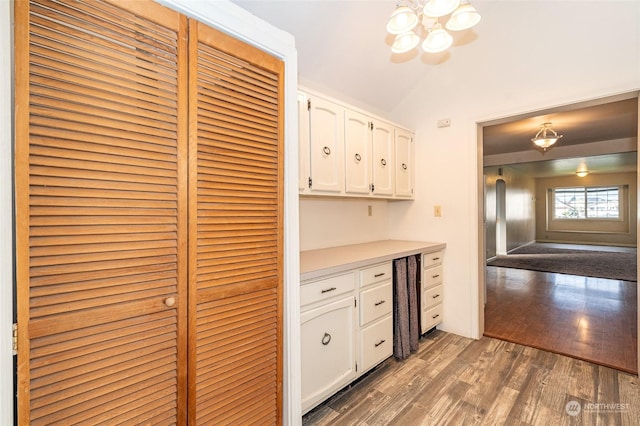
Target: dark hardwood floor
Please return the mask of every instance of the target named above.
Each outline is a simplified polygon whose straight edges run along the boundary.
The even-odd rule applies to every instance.
[[[342,390],[303,417],[303,425],[492,425],[624,425],[635,426],[640,424],[640,382],[636,376],[576,359],[488,337],[475,340],[436,330],[421,339],[418,352],[400,363],[390,358],[354,384]]]
[[[487,267],[487,302],[485,308],[485,335],[589,361],[598,364],[637,374],[637,283],[624,281],[496,267]]]

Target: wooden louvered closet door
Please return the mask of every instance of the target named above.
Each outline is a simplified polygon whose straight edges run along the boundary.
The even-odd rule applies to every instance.
[[[198,424],[281,424],[282,331],[282,278],[283,175],[282,162],[283,63],[275,58],[197,22],[190,21],[190,156],[198,159],[189,166],[189,257],[189,319],[190,323],[189,378],[190,419],[195,419]]]
[[[170,424],[186,417],[186,279],[187,213],[186,182],[187,116],[186,91],[187,18],[154,3],[56,0],[16,1],[16,152],[18,355],[18,420],[20,424]]]
[[[16,242],[18,329],[18,420],[20,424],[281,424],[282,366],[283,64],[271,56],[150,1],[86,0],[16,0]]]

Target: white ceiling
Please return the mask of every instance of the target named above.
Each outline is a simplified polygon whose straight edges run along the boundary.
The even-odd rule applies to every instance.
[[[400,55],[392,54],[390,48],[393,38],[387,34],[385,27],[389,16],[395,8],[394,0],[231,0],[246,10],[294,36],[298,55],[299,83],[310,87],[346,101],[368,109],[373,108],[375,113],[386,115],[396,106],[400,99],[442,59],[442,55],[412,54]]]
[[[298,78],[300,84],[320,91],[382,116],[388,116],[417,83],[424,80],[433,68],[456,59],[457,55],[472,55],[474,46],[491,25],[493,31],[499,31],[500,21],[492,19],[491,13],[502,6],[498,1],[476,0],[472,3],[484,17],[477,27],[454,35],[454,45],[449,51],[438,54],[421,53],[418,49],[411,53],[399,55],[391,53],[390,48],[393,39],[385,30],[386,22],[397,2],[389,0],[231,0],[244,9],[294,36],[298,55]],[[603,104],[560,108],[542,113],[508,119],[484,128],[484,155],[514,153],[532,149],[531,140],[543,122],[551,121],[555,130],[564,135],[558,145],[566,147],[594,142],[633,138],[637,137],[638,99],[632,98]],[[570,158],[558,163],[556,158],[518,166],[524,171],[539,175],[554,173],[575,173],[575,165],[588,161],[574,150]],[[606,152],[604,157],[589,159],[589,169],[595,172],[636,170],[635,154]]]

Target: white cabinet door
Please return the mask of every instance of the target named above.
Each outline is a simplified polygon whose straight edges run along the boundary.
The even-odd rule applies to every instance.
[[[356,375],[354,346],[355,338],[355,316],[354,297],[348,297],[301,313],[301,342],[302,406],[304,413],[354,379]]]
[[[399,197],[408,197],[410,198],[414,196],[413,186],[414,180],[414,170],[413,163],[414,153],[413,134],[403,129],[396,129],[395,140],[395,195]]]
[[[346,193],[357,194],[369,194],[371,181],[371,142],[372,138],[371,123],[368,116],[346,109],[345,114],[345,189]]]
[[[344,138],[344,109],[338,105],[318,97],[313,96],[309,101],[310,159],[311,192],[328,192],[338,194],[344,193],[344,164],[343,160]]]
[[[393,178],[394,178],[393,168],[394,162],[393,154],[394,138],[394,129],[390,124],[379,122],[375,122],[373,128],[373,133],[372,137],[373,145],[372,165],[373,175],[373,195],[388,196],[393,194],[394,188]]]
[[[309,113],[307,105],[307,98],[304,93],[298,92],[297,99],[298,117],[299,156],[299,188],[300,192],[306,192],[309,188],[310,169],[309,136]]]

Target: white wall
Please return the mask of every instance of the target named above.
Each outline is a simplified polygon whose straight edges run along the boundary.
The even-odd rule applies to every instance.
[[[426,75],[402,101],[392,115],[392,119],[416,130],[416,201],[412,204],[390,204],[391,237],[433,240],[447,243],[445,258],[444,330],[471,337],[480,337],[482,320],[478,305],[479,265],[479,214],[482,200],[478,193],[479,180],[477,123],[542,109],[639,89],[640,83],[640,1],[488,1],[476,3],[484,18],[475,30],[477,37],[471,43],[453,48],[447,61],[425,70]],[[436,128],[436,119],[451,118],[451,128]],[[443,205],[443,217],[433,218],[433,204]]]
[[[12,204],[12,129],[11,108],[12,102],[11,77],[12,61],[11,57],[12,43],[12,13],[10,1],[1,0],[0,5],[0,65],[0,113],[0,183],[0,239],[0,384],[0,424],[5,425],[13,424],[13,374],[11,338],[13,321],[12,312],[13,261],[12,224],[13,211]]]
[[[343,198],[336,199],[320,198],[300,198],[300,247],[301,251],[337,246],[389,239],[389,204],[394,204],[381,200],[370,200]],[[368,209],[371,205],[372,215],[368,217]]]

